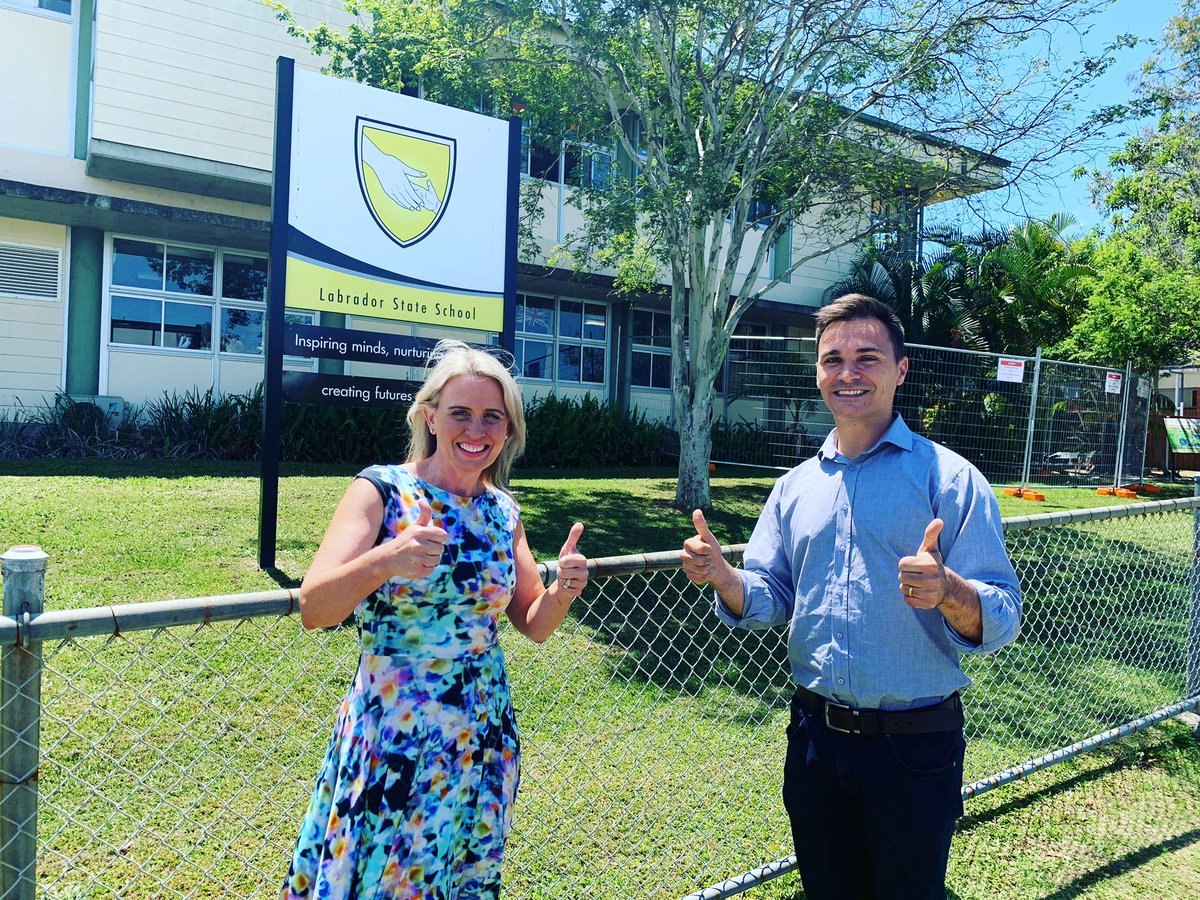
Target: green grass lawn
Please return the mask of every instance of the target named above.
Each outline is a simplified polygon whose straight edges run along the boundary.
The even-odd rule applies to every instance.
[[[538,648],[504,631],[524,738],[525,768],[508,868],[509,896],[521,899],[676,897],[788,854],[786,824],[777,797],[786,681],[778,632],[737,636],[713,627],[704,596],[663,572],[635,596],[589,590],[560,634]],[[293,618],[66,641],[46,648],[41,877],[46,897],[272,896],[325,745],[336,701],[354,667],[355,643],[348,630],[303,634]],[[5,462],[0,482],[0,546],[37,542],[50,556],[46,607],[54,609],[253,591],[299,582],[352,469],[287,465],[281,483],[277,573],[257,570],[258,470],[241,463]],[[1200,895],[1200,751],[1187,729],[1173,722],[969,802],[951,863],[951,888],[957,898],[1180,897]],[[691,532],[690,517],[673,509],[673,469],[590,471],[517,471],[514,480],[537,558],[553,557],[574,520],[587,524],[581,547],[591,558],[677,548]],[[1105,636],[1075,629],[1069,641],[1022,643],[996,658],[971,698],[981,725],[975,760],[1023,762],[1029,732],[1013,735],[1004,726],[1014,707],[1036,705],[1047,682],[1073,696],[1112,698],[1121,716],[1124,692],[1153,696],[1168,690],[1153,677],[1136,684],[1118,661],[1099,660],[1091,647]],[[1079,596],[1106,588],[1085,578],[1079,543],[1041,536],[1019,548],[1020,563],[1043,579],[1030,611],[1052,636],[1073,623]],[[711,526],[724,543],[744,543],[777,473],[721,467],[714,475]],[[1000,497],[1005,516],[1128,502],[1081,489],[1053,489],[1044,503]],[[1134,600],[1121,591],[1106,625],[1135,647],[1146,641]],[[1139,561],[1161,552],[1151,536],[1125,525],[1103,545],[1134,547]],[[791,898],[799,882],[789,875],[745,895],[754,900]],[[1034,710],[1029,728],[1054,733],[1057,709]],[[1192,495],[1191,484],[1167,486],[1161,497]],[[1156,568],[1126,573],[1141,585]]]

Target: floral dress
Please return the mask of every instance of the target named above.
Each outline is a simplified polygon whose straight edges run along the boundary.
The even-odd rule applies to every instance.
[[[426,499],[435,521],[449,533],[440,566],[426,579],[391,578],[355,610],[363,646],[358,671],[345,699],[296,845],[283,893],[283,898],[472,900],[499,897],[501,861],[518,781],[519,745],[502,652],[497,642],[497,617],[509,602],[515,582],[513,538],[520,510],[508,495],[494,490],[475,498],[455,495],[423,482],[399,466],[376,466],[359,473],[379,488],[386,510],[378,541],[393,539],[418,517],[417,499]]]

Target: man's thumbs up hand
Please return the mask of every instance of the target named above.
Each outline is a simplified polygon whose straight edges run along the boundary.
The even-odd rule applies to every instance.
[[[944,522],[936,517],[927,526],[916,554],[901,558],[898,565],[900,586],[906,603],[915,608],[930,609],[940,607],[946,596],[946,576],[941,552],[937,546]]]
[[[687,539],[684,543],[681,553],[681,561],[684,572],[691,582],[698,584],[711,583],[715,567],[724,562],[719,543],[711,531],[701,510],[697,509],[692,514],[693,525],[696,531],[696,535]]]

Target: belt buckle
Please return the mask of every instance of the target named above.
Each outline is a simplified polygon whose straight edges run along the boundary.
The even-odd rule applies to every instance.
[[[861,712],[851,706],[834,703],[826,700],[824,706],[824,721],[827,728],[835,732],[849,734],[862,734],[860,723],[861,719]],[[830,709],[848,713],[851,717],[853,724],[847,729],[833,723],[830,718]]]

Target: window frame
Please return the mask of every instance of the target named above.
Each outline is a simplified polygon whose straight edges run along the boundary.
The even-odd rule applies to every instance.
[[[672,388],[673,367],[670,324],[670,312],[635,306],[632,311],[634,322],[639,314],[650,314],[650,343],[640,342],[636,327],[631,327],[630,350],[630,387],[635,389],[670,392]],[[649,357],[649,383],[643,384],[635,380],[633,362],[636,355],[643,355]],[[660,386],[654,384],[655,359],[665,358],[667,367],[667,385]],[[655,325],[660,317],[666,321],[665,344],[653,343],[659,336]]]
[[[112,232],[106,235],[104,278],[104,331],[102,337],[104,353],[129,351],[154,354],[209,358],[218,363],[223,360],[256,362],[264,359],[268,309],[269,271],[269,254],[238,248],[152,238],[124,233]],[[162,280],[159,287],[121,284],[113,279],[119,243],[123,241],[151,245],[159,249],[163,265]],[[113,339],[113,306],[119,297],[156,303],[159,307],[157,342],[143,344]],[[209,347],[196,348],[166,345],[168,304],[206,307],[209,312]],[[168,268],[172,250],[185,251],[178,256],[185,259],[192,253],[212,254],[211,293],[191,293],[170,289]],[[226,256],[264,262],[263,296],[261,300],[225,296],[225,268]],[[263,339],[257,351],[223,350],[222,330],[226,312],[234,310],[260,314]],[[311,324],[317,324],[317,314],[312,311],[285,309],[285,316],[301,318]],[[314,367],[314,361],[306,357],[284,356],[289,365]]]
[[[75,0],[62,0],[70,5],[69,11],[65,12],[58,10],[43,8],[38,5],[38,0],[0,0],[0,7],[18,12],[30,14],[61,21],[70,22],[74,20],[77,7]]]
[[[530,292],[518,292],[516,299],[518,307],[514,338],[519,380],[543,384],[566,385],[592,390],[602,390],[608,385],[609,343],[611,323],[610,305],[599,301],[583,298],[543,295]],[[526,298],[534,299],[550,303],[551,314],[547,333],[521,330],[523,316],[522,307]],[[525,350],[526,342],[550,345],[550,374],[546,376],[525,374]],[[563,304],[579,304],[579,332],[578,336],[562,334]],[[578,348],[578,378],[563,378],[561,374],[563,352]],[[585,358],[589,352],[601,354],[598,366],[601,377],[599,381],[584,380]],[[602,337],[587,338],[588,315],[603,311]]]
[[[520,176],[524,178],[543,181],[548,184],[575,189],[589,188],[602,191],[608,191],[616,180],[617,149],[615,144],[607,145],[567,138],[560,139],[557,151],[534,141],[529,132],[523,130],[520,163]],[[544,154],[552,162],[543,169],[541,174],[533,174],[534,152]],[[586,159],[588,163],[586,176],[574,174],[568,156],[581,162]],[[604,166],[603,184],[597,184],[597,164]],[[552,173],[554,177],[546,177]]]

